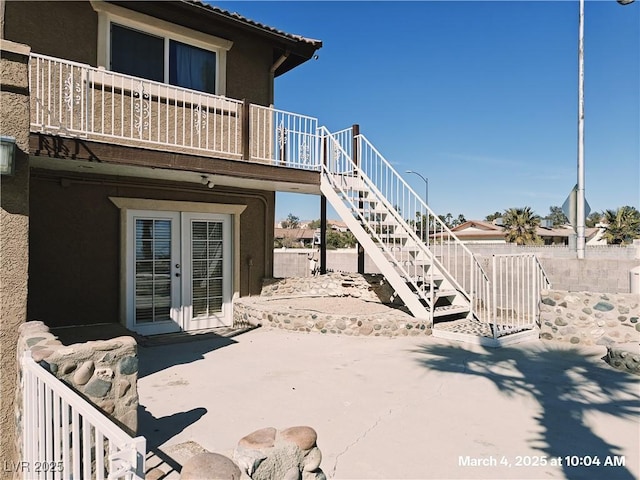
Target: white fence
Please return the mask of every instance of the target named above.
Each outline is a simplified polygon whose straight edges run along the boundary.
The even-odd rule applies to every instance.
[[[505,334],[535,328],[539,313],[540,291],[550,288],[551,284],[545,272],[535,254],[507,254],[505,255],[493,255],[491,281],[493,302],[492,327],[494,338]]]
[[[27,351],[22,359],[23,412],[22,417],[22,465],[24,478],[29,480],[52,479],[84,479],[109,480],[122,479],[131,480],[144,479],[145,471],[146,439],[142,437],[133,438],[110,420],[105,415],[34,361]]]

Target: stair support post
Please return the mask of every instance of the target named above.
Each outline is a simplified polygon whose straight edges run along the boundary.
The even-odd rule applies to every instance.
[[[361,161],[359,149],[359,137],[360,133],[358,124],[354,124],[352,127],[352,159],[357,168],[361,168]],[[359,274],[365,274],[365,249],[359,242],[357,245],[357,270]],[[364,207],[364,203],[362,199],[362,193],[360,190],[359,195],[359,201],[358,208],[362,210]],[[357,178],[358,172],[354,172]]]
[[[326,245],[327,223],[327,197],[322,193],[320,201],[320,274],[325,275],[327,272],[327,250]],[[326,136],[323,136],[321,145],[322,151],[321,158],[324,166],[328,166],[328,149]]]

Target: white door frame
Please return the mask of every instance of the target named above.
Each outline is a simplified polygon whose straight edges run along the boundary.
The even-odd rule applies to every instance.
[[[228,214],[230,238],[229,245],[231,250],[230,257],[230,279],[228,283],[230,290],[225,299],[229,304],[228,315],[232,323],[233,298],[239,297],[240,285],[240,216],[247,206],[236,204],[225,204],[164,200],[160,200],[120,197],[109,197],[110,201],[120,209],[121,239],[121,322],[128,328],[136,330],[132,324],[133,316],[130,310],[132,287],[133,283],[131,278],[132,266],[127,264],[132,253],[133,243],[128,243],[133,233],[128,212],[132,210],[142,210],[146,213],[161,212],[176,214],[185,213]],[[177,325],[181,328],[184,322],[183,318],[176,313],[175,317],[178,321]],[[180,261],[181,268],[185,263]],[[181,291],[180,297],[185,298]],[[182,315],[182,307],[179,314]]]

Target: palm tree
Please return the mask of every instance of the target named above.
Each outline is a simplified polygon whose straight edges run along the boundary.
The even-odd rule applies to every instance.
[[[628,206],[624,206],[614,210],[606,210],[604,213],[604,221],[607,225],[604,232],[603,237],[609,244],[625,244],[632,243],[633,239],[640,238],[640,212],[634,207]]]
[[[530,207],[525,207],[521,208],[512,208],[505,211],[503,217],[503,225],[506,231],[505,236],[507,241],[518,245],[533,244],[539,243],[540,239],[536,233],[536,229],[540,223],[540,217],[536,215]]]

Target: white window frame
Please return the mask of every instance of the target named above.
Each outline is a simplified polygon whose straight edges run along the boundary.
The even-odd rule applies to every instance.
[[[227,53],[233,45],[232,41],[193,30],[143,14],[101,1],[92,1],[91,5],[98,14],[98,56],[97,60],[98,66],[108,70],[111,64],[111,24],[113,23],[164,39],[164,82],[169,85],[169,42],[173,40],[216,53],[216,73],[215,77],[216,87],[215,95],[226,95],[226,69]]]

